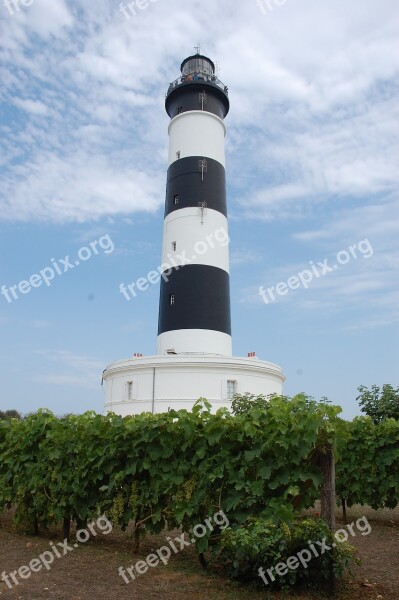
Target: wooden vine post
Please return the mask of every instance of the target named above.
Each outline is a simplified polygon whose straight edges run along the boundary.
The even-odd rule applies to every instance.
[[[325,520],[331,532],[334,533],[336,528],[336,501],[335,478],[335,463],[332,443],[326,446],[326,453],[321,456],[321,465],[323,476],[323,483],[321,493],[321,518]],[[336,591],[336,579],[333,567],[333,558],[331,552],[330,557],[329,573],[326,585],[327,594],[334,595]]]

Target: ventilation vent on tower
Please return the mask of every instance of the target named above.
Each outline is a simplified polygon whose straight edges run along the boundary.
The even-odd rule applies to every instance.
[[[201,105],[201,109],[203,112],[204,108],[204,104],[208,103],[207,102],[207,95],[205,91],[199,93],[199,102]]]
[[[205,223],[204,222],[204,216],[206,216],[207,208],[207,204],[204,200],[204,202],[199,202],[198,204],[199,214],[201,218],[201,224]]]
[[[204,173],[208,172],[207,171],[207,161],[205,158],[199,160],[199,166],[201,173],[201,180],[204,181]]]

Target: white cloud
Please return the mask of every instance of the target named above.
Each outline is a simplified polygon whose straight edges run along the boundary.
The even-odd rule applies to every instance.
[[[377,4],[368,0],[358,6],[342,0],[289,2],[264,17],[255,2],[236,4],[234,12],[227,1],[185,5],[178,1],[152,3],[129,21],[119,11],[118,4],[105,0],[89,5],[81,0],[35,0],[32,6],[1,20],[2,57],[0,100],[9,103],[7,121],[0,125],[5,147],[0,158],[4,174],[0,196],[0,218],[15,220],[89,221],[106,215],[127,214],[161,207],[166,168],[167,120],[162,103],[168,82],[178,75],[179,60],[193,51],[193,42],[201,32],[203,50],[222,63],[221,77],[230,88],[231,112],[228,118],[228,176],[237,197],[239,214],[252,218],[274,220],[307,217],[317,204],[392,192],[396,179],[395,154],[398,150],[394,80],[399,68],[398,38],[394,27],[399,8],[393,0],[382,0]],[[24,116],[15,116],[15,105],[22,109]]]
[[[239,266],[252,263],[256,263],[260,261],[261,257],[258,252],[253,250],[244,248],[240,250],[232,250],[230,253],[230,264],[233,266]]]
[[[47,114],[48,112],[47,106],[43,102],[35,100],[29,99],[14,98],[14,104],[23,110],[34,115],[40,115],[42,116]]]
[[[76,386],[85,389],[98,389],[100,384],[99,375],[104,368],[103,364],[100,360],[82,355],[77,355],[67,350],[59,350],[51,351],[47,350],[45,351],[37,351],[36,354],[41,355],[46,362],[43,366],[43,372],[34,376],[34,381],[42,384],[57,385],[67,385]]]
[[[11,175],[5,183],[4,188],[5,196],[11,199],[5,201],[2,208],[2,218],[6,220],[19,219],[23,220],[38,219],[46,221],[56,220],[84,222],[97,219],[106,214],[127,214],[139,210],[154,212],[159,206],[159,188],[163,182],[158,178],[151,178],[149,174],[134,168],[129,169],[126,165],[121,165],[105,156],[91,156],[82,151],[67,157],[63,160],[50,153],[42,153],[36,157],[36,162],[18,166],[11,170]]]

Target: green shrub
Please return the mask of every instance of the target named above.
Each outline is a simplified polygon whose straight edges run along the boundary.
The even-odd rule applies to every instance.
[[[355,558],[355,549],[347,543],[337,543],[324,521],[316,518],[303,518],[296,520],[289,525],[280,521],[279,525],[259,519],[248,520],[244,525],[236,529],[228,528],[223,531],[220,542],[215,549],[214,560],[222,564],[230,578],[245,582],[252,582],[261,587],[266,585],[259,575],[259,569],[267,570],[273,568],[274,582],[267,572],[268,588],[280,588],[285,589],[302,583],[318,587],[327,579],[332,561],[334,571],[337,577],[342,576],[345,570]],[[298,567],[289,569],[285,575],[278,575],[274,568],[280,563],[286,563],[290,557],[296,557],[302,550],[308,550],[313,556],[306,566],[297,559]],[[331,548],[333,543],[337,546],[329,551],[321,547],[316,543],[324,541]],[[310,544],[317,550],[318,557],[312,552]]]
[[[387,419],[378,424],[374,424],[371,417],[356,417],[353,421],[346,424],[348,439],[340,451],[336,467],[337,489],[337,495],[346,501],[348,506],[355,504],[367,504],[374,509],[385,508],[393,509],[398,505],[399,499],[399,420]]]
[[[301,394],[293,398],[272,397],[265,411],[261,403],[235,416],[226,409],[220,409],[213,415],[210,403],[203,399],[197,402],[191,411],[183,410],[154,415],[147,413],[123,418],[112,414],[101,416],[90,412],[79,416],[70,415],[60,419],[48,411],[40,411],[19,421],[14,419],[0,422],[0,511],[13,505],[16,509],[17,521],[44,529],[55,523],[72,519],[79,523],[105,513],[115,524],[125,529],[133,521],[137,532],[158,534],[167,526],[190,533],[194,526],[223,508],[231,525],[237,527],[252,516],[287,521],[304,508],[311,507],[319,496],[323,475],[319,460],[326,446],[333,444],[341,435],[340,408],[315,404]],[[196,548],[199,553],[208,551],[209,535],[197,539]]]

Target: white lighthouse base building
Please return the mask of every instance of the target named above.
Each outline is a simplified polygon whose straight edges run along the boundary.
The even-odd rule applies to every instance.
[[[280,367],[252,356],[245,358],[207,354],[179,354],[158,356],[138,357],[118,361],[108,365],[103,374],[105,389],[105,411],[125,416],[145,412],[158,413],[182,409],[191,410],[195,402],[201,397],[206,398],[212,405],[213,412],[222,407],[230,408],[234,394],[243,394],[247,393],[258,395],[282,394],[285,377]]]

